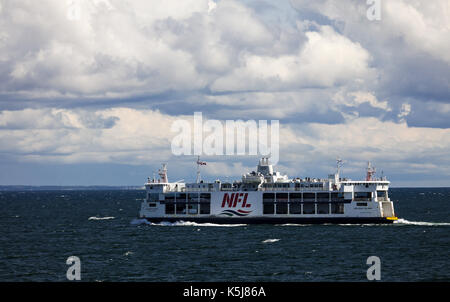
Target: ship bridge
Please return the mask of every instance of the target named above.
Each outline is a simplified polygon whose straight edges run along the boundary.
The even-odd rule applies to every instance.
[[[277,171],[274,172],[272,164],[269,163],[269,158],[262,158],[259,162],[256,172],[254,171],[247,173],[242,176],[242,183],[256,183],[260,184],[265,183],[273,183],[288,182],[290,181],[287,175],[284,175]]]

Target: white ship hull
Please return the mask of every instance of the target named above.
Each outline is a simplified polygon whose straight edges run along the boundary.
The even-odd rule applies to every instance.
[[[297,181],[293,180],[273,181],[264,181],[264,176],[259,183],[236,183],[232,186],[218,181],[211,183],[197,183],[193,184],[171,183],[167,182],[167,175],[163,174],[165,182],[157,182],[153,181],[146,184],[147,198],[142,204],[139,216],[152,222],[162,222],[189,221],[201,223],[250,224],[295,224],[336,223],[340,224],[353,223],[391,223],[396,220],[393,205],[388,196],[388,180],[373,180],[357,181],[341,180],[337,177],[320,180]]]
[[[357,218],[353,217],[316,217],[312,218],[300,217],[251,217],[235,219],[231,218],[215,217],[187,217],[183,218],[177,217],[147,217],[143,218],[152,223],[159,223],[166,222],[173,223],[182,221],[198,223],[231,224],[272,224],[276,225],[291,224],[366,224],[390,224],[398,219],[393,218],[379,217],[361,217]]]
[[[180,193],[187,198],[165,201],[166,194],[158,194],[159,202],[146,201],[141,205],[140,217],[153,222],[170,221],[186,221],[212,223],[223,223],[230,224],[235,223],[256,224],[265,223],[276,224],[297,223],[301,224],[320,223],[391,223],[396,220],[393,210],[393,205],[391,201],[379,201],[375,199],[363,201],[346,200],[336,201],[331,200],[331,191],[329,201],[309,200],[303,199],[292,201],[290,197],[296,194],[305,195],[300,192],[210,192],[201,194],[211,196],[210,202],[200,202],[199,193]],[[263,193],[275,194],[275,196],[287,194],[287,201],[263,203]],[[194,194],[198,195],[197,202],[190,197]],[[307,192],[307,194],[318,194],[313,192]],[[209,214],[206,213],[209,207]],[[322,194],[325,192],[317,192]]]

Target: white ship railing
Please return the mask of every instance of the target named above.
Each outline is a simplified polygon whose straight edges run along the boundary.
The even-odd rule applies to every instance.
[[[259,189],[261,190],[259,191],[277,191],[296,192],[315,192],[322,191],[326,192],[330,191],[328,187],[322,187],[324,188],[319,187],[315,188],[298,188],[294,187],[286,188],[278,188],[264,187]]]
[[[252,191],[275,192],[308,192],[312,193],[317,192],[339,192],[339,190],[330,190],[327,188],[259,188],[258,190],[254,190],[254,188],[221,188],[218,190],[215,188],[182,188],[177,190],[170,190],[170,192],[210,192],[223,191],[227,192],[240,191]]]
[[[214,188],[184,188],[180,191],[183,192],[213,192],[218,191]]]

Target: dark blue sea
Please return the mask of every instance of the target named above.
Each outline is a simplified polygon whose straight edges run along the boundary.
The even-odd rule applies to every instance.
[[[406,189],[402,188],[389,191],[400,222],[390,225],[253,225],[231,226],[203,225],[192,223],[164,223],[152,226],[136,218],[145,192],[137,190],[82,191],[78,190],[6,192],[0,192],[0,281],[66,281],[67,257],[76,256],[81,260],[81,281],[307,281],[367,281],[366,272],[369,267],[366,263],[368,256],[378,256],[381,261],[381,281],[450,281],[450,188],[422,188]]]

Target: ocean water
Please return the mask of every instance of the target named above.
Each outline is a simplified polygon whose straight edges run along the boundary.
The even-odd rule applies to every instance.
[[[403,189],[389,191],[400,221],[391,225],[228,225],[200,224],[180,222],[174,223],[149,224],[137,218],[141,200],[145,197],[145,191],[50,191],[0,192],[0,281],[66,281],[67,257],[76,256],[81,260],[81,281],[301,281],[367,281],[366,272],[369,267],[366,263],[368,256],[378,256],[381,261],[381,281],[450,281],[450,263],[449,259],[450,237],[450,188],[423,188]]]

